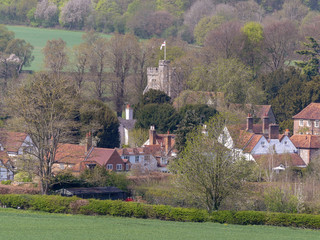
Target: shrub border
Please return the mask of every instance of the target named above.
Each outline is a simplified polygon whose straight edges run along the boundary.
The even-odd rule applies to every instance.
[[[0,206],[13,208],[34,210],[53,213],[66,213],[92,215],[107,215],[125,217],[145,218],[185,222],[213,222],[233,224],[244,225],[267,225],[306,228],[313,229],[320,229],[320,215],[279,213],[252,211],[218,211],[209,213],[205,210],[190,208],[173,207],[165,205],[152,205],[133,202],[126,202],[118,200],[115,201],[111,200],[82,199],[75,197],[65,197],[53,195],[49,196],[45,195],[0,194]]]

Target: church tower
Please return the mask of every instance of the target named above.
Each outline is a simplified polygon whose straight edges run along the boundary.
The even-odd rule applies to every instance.
[[[168,96],[172,97],[172,70],[170,66],[170,61],[168,60],[159,60],[159,67],[151,67],[147,68],[147,85],[143,93],[144,95],[148,90],[152,89],[159,90],[165,92]]]

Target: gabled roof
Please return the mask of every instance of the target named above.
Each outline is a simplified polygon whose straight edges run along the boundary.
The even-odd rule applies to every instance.
[[[7,153],[8,152],[2,151],[0,151],[0,161],[5,165],[10,162],[10,159]]]
[[[18,151],[25,139],[26,139],[27,135],[26,133],[16,132],[5,132],[4,135],[3,144],[2,144],[6,151],[11,152],[18,152]]]
[[[121,148],[123,149],[116,148],[116,149],[120,156],[127,155],[143,155],[150,154],[150,152],[149,148],[143,147],[139,147],[135,148]]]
[[[94,147],[87,158],[86,161],[93,161],[97,163],[102,166],[105,166],[108,162],[112,160],[124,162],[121,158],[116,149],[100,148],[98,148]]]
[[[294,153],[289,153],[291,154],[275,154],[272,156],[273,166],[276,167],[280,165],[281,164],[285,166],[296,166],[305,167],[306,165],[306,164],[303,160],[298,154]],[[268,160],[269,156],[272,157],[269,155],[253,155],[253,157],[258,164],[263,164],[263,160],[264,161]],[[264,164],[268,164],[270,163],[266,163]]]
[[[300,112],[294,116],[292,117],[295,119],[309,119],[313,120],[320,119],[320,103],[311,103]]]
[[[247,144],[244,149],[244,152],[246,152],[250,153],[258,143],[263,136],[261,135],[254,134]]]
[[[296,148],[314,149],[319,149],[320,147],[320,136],[318,135],[294,135],[290,137],[291,142],[292,141]]]
[[[58,163],[64,163],[75,164],[79,163],[84,160],[86,156],[85,147],[84,145],[70,144],[59,144],[56,155],[55,161]]]

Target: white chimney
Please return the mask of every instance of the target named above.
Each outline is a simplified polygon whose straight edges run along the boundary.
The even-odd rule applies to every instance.
[[[132,120],[133,118],[133,110],[130,106],[129,104],[128,104],[125,111],[126,120]]]

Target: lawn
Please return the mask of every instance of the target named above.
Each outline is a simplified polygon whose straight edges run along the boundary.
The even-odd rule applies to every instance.
[[[92,239],[96,240],[103,239],[125,239],[136,240],[152,239],[171,240],[179,239],[183,240],[214,239],[230,239],[244,240],[257,239],[261,240],[268,239],[275,239],[279,240],[286,239],[290,240],[299,239],[320,239],[320,231],[279,227],[263,226],[250,226],[228,225],[213,223],[194,223],[172,222],[156,220],[146,220],[140,219],[97,216],[67,215],[42,213],[11,209],[0,209],[0,239],[5,239],[44,240],[57,239],[61,240],[66,239]]]
[[[62,38],[67,44],[68,48],[72,48],[75,45],[79,45],[82,41],[82,36],[84,32],[78,31],[72,31],[52,29],[38,28],[29,27],[23,26],[13,26],[7,25],[6,27],[11,31],[15,32],[15,37],[18,38],[23,39],[30,43],[30,44],[34,46],[33,54],[35,58],[30,67],[24,68],[26,70],[32,70],[37,71],[42,69],[43,63],[43,57],[42,50],[48,40],[57,39]],[[111,35],[103,35],[109,38]]]

